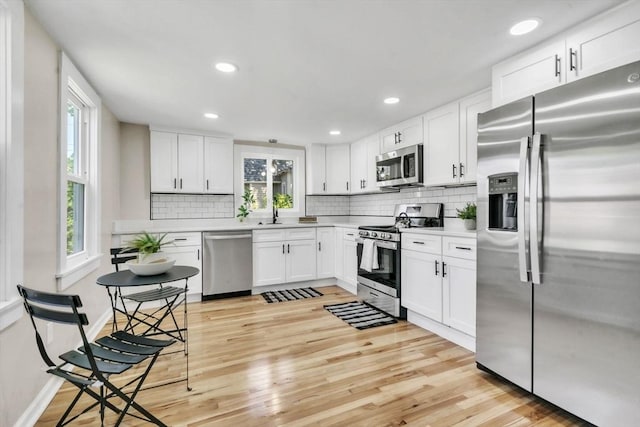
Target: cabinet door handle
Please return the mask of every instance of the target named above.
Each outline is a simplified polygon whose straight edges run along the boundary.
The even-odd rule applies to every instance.
[[[349,183],[347,180],[346,185],[346,190],[349,191]]]
[[[363,180],[363,189],[366,188],[367,184],[367,181],[365,180]]]
[[[183,187],[182,181],[183,181],[181,177],[180,182],[180,189],[184,188]]]
[[[456,172],[456,165],[454,164],[452,164],[452,174],[453,178],[456,178],[457,177]]]
[[[439,265],[439,261],[435,260],[435,275],[437,276],[439,275],[439,271],[438,267]]]
[[[282,253],[285,254],[285,246],[283,243],[282,248]]]
[[[352,233],[347,233],[347,236],[354,236],[354,234]]]
[[[577,70],[577,50],[573,50],[571,47],[569,50],[569,59],[570,71]],[[576,59],[576,63],[574,65],[574,58]]]
[[[326,182],[323,182],[323,191],[326,191]]]
[[[397,144],[398,142],[398,134],[396,131],[394,134],[394,144]]]
[[[291,245],[287,244],[287,253],[290,253],[290,246]]]
[[[442,277],[446,277],[447,273],[446,272],[446,264],[443,260],[442,265]]]
[[[555,77],[559,77],[561,72],[560,67],[560,59],[558,55],[556,53],[555,58]]]
[[[200,260],[200,249],[197,249],[197,259]]]
[[[459,163],[459,174],[461,178],[464,176],[463,169],[463,164],[461,163]]]
[[[207,178],[206,183],[206,189],[209,190],[209,181]]]
[[[400,144],[402,141],[402,133],[400,132],[398,132],[398,143]]]
[[[321,242],[318,242],[318,251],[321,251]]]
[[[185,241],[188,239],[186,238],[175,238],[174,241]]]
[[[425,243],[426,242],[420,241],[413,241],[414,244],[424,245]]]
[[[471,251],[471,248],[470,247],[466,247],[456,246],[455,248],[460,250],[464,250]]]
[[[177,180],[178,179],[174,178],[173,188],[176,189],[177,187]]]

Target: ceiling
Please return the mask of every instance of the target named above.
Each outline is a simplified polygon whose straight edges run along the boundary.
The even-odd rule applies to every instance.
[[[83,73],[120,121],[229,134],[237,139],[263,141],[273,138],[288,144],[350,142],[490,85],[491,66],[621,2],[621,0],[164,0],[24,0],[30,10]],[[517,38],[507,32],[513,23],[530,16],[542,19],[542,25],[534,32]],[[236,63],[240,70],[232,75],[222,74],[212,67],[218,60]],[[387,105],[381,101],[390,96],[400,97],[399,104]],[[204,118],[206,111],[219,114],[219,119]],[[329,136],[329,130],[340,129],[340,136]]]

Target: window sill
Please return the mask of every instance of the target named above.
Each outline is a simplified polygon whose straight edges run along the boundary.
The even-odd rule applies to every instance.
[[[57,274],[56,277],[58,290],[61,291],[66,289],[80,280],[93,271],[99,268],[100,264],[101,254],[98,254],[89,258],[78,265],[72,268]]]
[[[21,318],[24,308],[23,310],[22,302],[21,298],[16,297],[8,301],[0,302],[0,331],[3,330]]]

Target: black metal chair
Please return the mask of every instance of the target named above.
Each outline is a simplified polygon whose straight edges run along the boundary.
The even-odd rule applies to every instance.
[[[186,339],[183,333],[185,328],[179,326],[174,312],[177,307],[186,302],[186,288],[159,284],[157,288],[129,294],[122,294],[120,289],[116,288],[112,294],[110,287],[106,287],[113,307],[113,319],[112,330],[117,330],[116,309],[119,299],[127,319],[124,331],[150,336],[165,334],[182,342]],[[137,259],[137,249],[127,248],[111,248],[111,264],[115,266],[115,271],[120,271],[119,266],[130,260]],[[162,301],[162,304],[149,314],[141,310],[143,303]],[[136,304],[132,311],[128,311],[125,301],[132,301]],[[169,327],[161,327],[162,322],[170,318],[173,324]],[[134,329],[140,327],[144,330],[140,333]]]
[[[48,367],[47,372],[67,381],[80,389],[56,425],[63,426],[99,405],[101,425],[104,425],[105,407],[119,414],[115,426],[119,425],[132,407],[140,414],[129,413],[129,415],[161,426],[166,425],[134,400],[137,395],[162,349],[172,344],[175,340],[160,340],[132,335],[122,331],[117,331],[92,343],[88,341],[84,329],[89,323],[86,315],[78,311],[82,304],[79,295],[67,295],[42,292],[18,285],[18,290],[24,301],[25,308],[31,319],[34,328],[37,345],[42,358]],[[36,319],[73,326],[77,326],[82,342],[80,347],[63,353],[58,357],[64,362],[55,364],[48,354],[43,340],[37,326],[42,323]],[[147,367],[139,374],[122,386],[115,385],[111,380],[112,376],[120,374],[141,363],[148,359]],[[84,392],[96,401],[72,417],[67,419]],[[114,398],[121,399],[125,406],[119,407],[110,401]],[[99,393],[92,389],[99,388]]]

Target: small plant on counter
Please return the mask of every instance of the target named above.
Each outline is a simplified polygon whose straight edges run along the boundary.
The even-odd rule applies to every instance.
[[[476,220],[476,213],[477,207],[475,203],[467,203],[465,207],[462,209],[456,209],[458,218],[463,219],[467,219]]]
[[[144,262],[148,259],[149,255],[160,252],[163,246],[173,243],[173,240],[164,240],[168,234],[166,233],[159,235],[150,234],[144,230],[142,233],[135,236],[133,240],[130,241],[124,249],[125,251],[133,249],[137,250],[139,254],[139,262]]]
[[[242,222],[252,211],[251,207],[255,204],[255,197],[250,189],[245,189],[245,190],[242,196],[243,203],[239,206],[238,211],[237,218]]]

